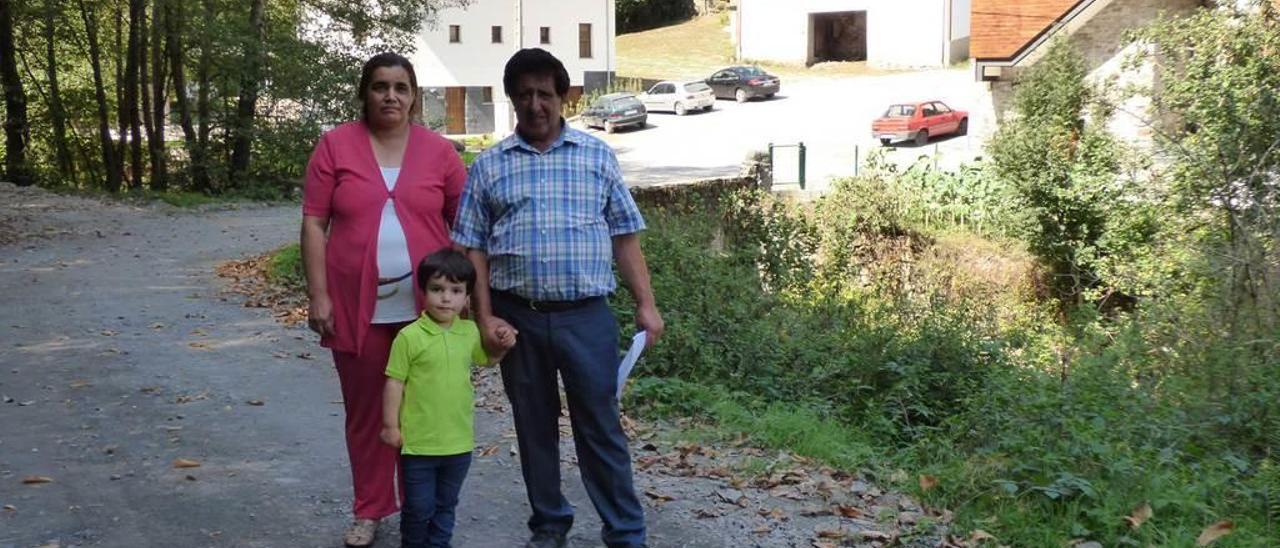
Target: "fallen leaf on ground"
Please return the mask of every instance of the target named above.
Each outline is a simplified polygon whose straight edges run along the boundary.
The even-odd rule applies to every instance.
[[[654,490],[646,490],[645,495],[653,499],[661,501],[669,501],[674,500],[674,497],[666,494],[660,493]]]
[[[848,531],[841,529],[820,529],[816,531],[817,538],[838,539],[843,539],[848,537],[849,535]]]
[[[75,380],[70,383],[70,388],[75,389],[83,388],[88,387],[93,385],[89,381],[85,380]]]
[[[1153,516],[1153,512],[1149,503],[1143,502],[1132,511],[1130,515],[1124,518],[1130,528],[1137,529]]]
[[[762,525],[753,530],[752,533],[758,535],[766,535],[771,533],[773,529],[767,525]]]
[[[185,479],[189,481],[197,481],[197,478],[193,475],[189,474],[185,476]]]
[[[16,506],[15,506],[11,504],[7,504],[3,506],[3,510],[9,512],[16,512],[17,510]]]
[[[50,483],[54,481],[51,477],[45,476],[27,476],[23,478],[22,483],[28,485],[43,484]]]
[[[865,540],[875,540],[888,541],[893,539],[893,536],[882,531],[872,530],[860,530],[858,533],[861,538]]]
[[[839,548],[838,544],[826,541],[814,540],[811,545],[814,548]]]
[[[112,330],[106,329],[108,330],[103,330],[99,333],[103,336],[110,337],[118,335],[120,333],[117,331]]]
[[[836,506],[835,509],[836,513],[841,516],[847,518],[859,518],[864,516],[865,512],[861,509],[853,506],[840,504]]]
[[[928,475],[919,475],[919,484],[922,491],[928,491],[938,486],[939,482],[936,476]]]
[[[253,406],[261,406],[265,405],[264,401],[255,399],[251,399],[246,402],[248,405]]]
[[[175,400],[175,403],[180,404],[190,403],[196,401],[208,399],[208,390],[195,394],[178,396]]]
[[[498,446],[492,445],[484,448],[479,451],[478,455],[481,457],[490,457],[495,455],[498,451]]]
[[[204,342],[196,341],[198,342],[191,342],[188,346],[195,349],[206,350],[210,350],[211,348],[209,344]]]
[[[980,529],[974,529],[969,536],[968,541],[972,546],[988,540],[997,540],[994,536]]]
[[[202,466],[199,461],[188,459],[182,458],[178,458],[173,461],[173,468],[194,468]]]
[[[704,508],[697,508],[692,511],[696,517],[704,519],[711,518],[716,518],[721,517],[725,514],[717,510]]]
[[[1231,520],[1223,520],[1209,526],[1203,530],[1197,539],[1197,546],[1206,546],[1214,542],[1220,538],[1229,534],[1234,531],[1235,525]]]

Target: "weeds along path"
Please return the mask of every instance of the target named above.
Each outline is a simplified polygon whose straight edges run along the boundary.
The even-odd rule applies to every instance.
[[[300,216],[297,206],[240,206],[193,211],[153,205],[133,206],[0,185],[0,224],[7,241],[0,242],[0,506],[0,548],[36,546],[336,546],[347,521],[350,486],[342,433],[341,396],[329,356],[303,328],[283,327],[264,309],[246,308],[213,273],[220,262],[259,254],[295,240]],[[804,462],[743,447],[712,448],[673,443],[662,430],[632,423],[633,450],[654,546],[807,546],[820,537],[833,542],[895,537],[898,517],[921,519],[920,509],[905,498],[879,491],[856,478],[807,469]],[[507,407],[493,369],[479,374],[478,451],[460,506],[456,545],[466,547],[517,546],[524,541],[527,510]],[[571,546],[598,546],[599,523],[576,474],[571,443],[565,435],[563,450],[567,494],[579,509]],[[772,463],[772,476],[736,478],[737,463],[748,458]],[[394,519],[383,528],[379,547],[399,546]]]

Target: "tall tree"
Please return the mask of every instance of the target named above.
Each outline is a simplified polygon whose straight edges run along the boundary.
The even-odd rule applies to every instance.
[[[55,32],[55,22],[62,13],[61,0],[46,0],[44,14],[44,32],[46,51],[46,75],[49,86],[48,106],[53,135],[56,167],[59,175],[66,180],[74,179],[75,174],[74,162],[67,142],[67,118],[61,95],[58,79]]]
[[[229,178],[233,184],[240,183],[249,165],[259,87],[262,79],[262,73],[265,33],[263,6],[263,0],[251,0],[249,28],[251,33],[244,45],[244,60],[235,120],[231,161]]]
[[[211,190],[202,147],[192,123],[192,115],[190,102],[187,92],[187,82],[185,78],[184,61],[185,53],[181,42],[186,18],[183,1],[165,1],[166,49],[169,55],[174,93],[179,112],[179,122],[184,134],[184,140],[190,160],[190,169],[193,188],[198,191],[207,192]]]
[[[105,188],[113,194],[121,190],[121,172],[115,147],[110,132],[108,107],[102,73],[101,54],[98,32],[98,18],[95,9],[83,0],[78,0],[80,11],[85,27],[98,114],[99,136],[101,144],[104,168],[106,172]]]
[[[165,191],[168,187],[167,154],[165,147],[165,128],[167,95],[166,90],[166,53],[164,48],[165,8],[166,0],[153,0],[152,7],[150,42],[151,56],[150,101],[151,113],[145,116],[151,165],[151,188],[156,191]]]
[[[140,129],[139,92],[141,44],[141,27],[145,18],[145,0],[128,0],[128,31],[123,90],[122,97],[123,101],[122,110],[129,134],[130,172],[131,187],[140,188],[143,182],[144,168],[142,154],[142,138]]]
[[[197,89],[196,116],[198,120],[196,152],[192,154],[193,168],[199,171],[195,181],[196,190],[210,194],[213,190],[209,172],[211,165],[209,145],[209,138],[211,127],[210,99],[213,52],[213,33],[212,26],[216,21],[213,0],[202,0],[202,15],[203,23],[200,34],[200,55],[197,68]]]
[[[5,161],[5,176],[12,182],[21,186],[27,186],[34,182],[26,163],[26,138],[28,131],[25,93],[17,67],[13,28],[13,12],[15,7],[10,0],[0,0],[0,81],[4,88],[6,115],[4,126],[6,148]]]

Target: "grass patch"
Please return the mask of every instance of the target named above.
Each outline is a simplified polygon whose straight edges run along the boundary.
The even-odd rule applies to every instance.
[[[270,282],[296,288],[305,289],[305,278],[300,244],[294,243],[280,248],[271,254],[267,270],[267,275]]]

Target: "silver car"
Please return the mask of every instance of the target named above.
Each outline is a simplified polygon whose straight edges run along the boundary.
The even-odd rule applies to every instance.
[[[703,81],[682,82],[670,81],[663,81],[656,84],[647,92],[642,94],[638,97],[649,111],[666,111],[673,112],[678,115],[683,115],[690,111],[705,110],[711,110],[716,102],[713,90]]]

